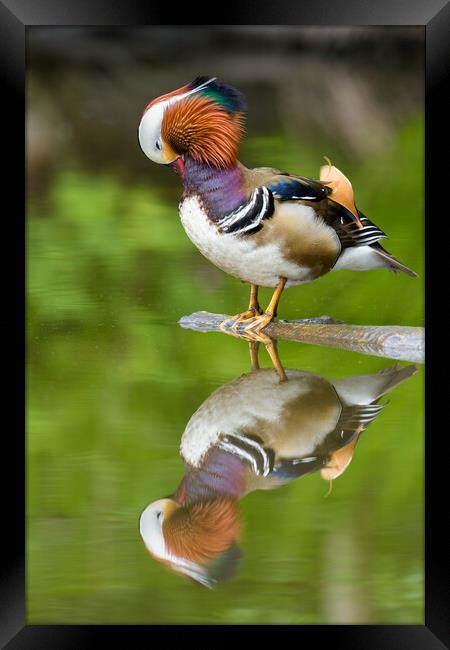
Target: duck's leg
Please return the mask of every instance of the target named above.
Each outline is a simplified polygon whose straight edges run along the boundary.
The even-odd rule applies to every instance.
[[[259,304],[258,297],[258,286],[251,283],[250,297],[249,306],[246,312],[241,313],[234,317],[238,323],[242,323],[252,319],[258,315],[262,315],[263,311]]]
[[[253,284],[251,285],[249,309],[247,313],[251,311],[253,315],[264,313],[260,306],[258,300],[258,286]]]
[[[277,344],[276,340],[269,339],[269,341],[265,342],[265,346],[280,379],[280,381],[287,381],[287,377],[284,369],[281,363],[278,352]]]
[[[263,333],[257,333],[253,334],[244,334],[242,338],[254,337],[249,342],[249,347],[252,371],[256,371],[260,368],[259,364],[258,353],[260,342],[265,343],[264,344],[276,371],[281,381],[287,381],[287,377],[284,369],[281,363],[278,352],[277,341],[269,337]]]
[[[225,331],[238,334],[248,332],[260,332],[268,323],[272,321],[276,313],[278,304],[283,290],[287,280],[286,278],[280,278],[270,302],[265,312],[261,313],[257,297],[257,291],[258,287],[252,284],[249,309],[245,312],[230,319],[227,319],[221,323],[220,328]]]
[[[234,331],[242,330],[247,323],[253,322],[253,319],[263,313],[258,301],[258,285],[251,284],[249,307],[245,312],[238,314],[222,322],[220,326],[222,329]]]
[[[280,278],[280,279],[276,287],[269,304],[264,313],[252,319],[252,321],[244,327],[246,332],[260,332],[266,325],[272,321],[276,314],[279,301],[287,280],[286,278]]]
[[[258,370],[259,368],[259,361],[258,357],[259,345],[260,345],[259,341],[256,341],[253,340],[249,341],[249,350],[250,354],[251,366],[252,371]]]

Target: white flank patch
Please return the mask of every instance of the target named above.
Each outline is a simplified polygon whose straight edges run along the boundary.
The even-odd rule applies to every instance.
[[[188,236],[206,258],[215,265],[231,275],[244,281],[264,287],[276,287],[280,277],[288,278],[287,286],[309,281],[309,268],[300,266],[286,259],[278,245],[273,243],[262,246],[257,246],[251,235],[245,236],[222,233],[218,231],[216,226],[210,222],[196,197],[189,197],[180,204],[180,215],[182,224]],[[317,220],[311,218],[312,208],[301,206],[297,207],[304,207],[303,211],[299,211],[299,231],[302,226],[302,219],[308,221],[308,225]],[[277,206],[277,211],[283,208]]]

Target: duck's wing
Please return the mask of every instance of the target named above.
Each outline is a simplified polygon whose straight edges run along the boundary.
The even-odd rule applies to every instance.
[[[328,225],[335,229],[343,249],[347,248],[373,245],[381,239],[387,238],[387,235],[377,226],[357,209],[358,219],[346,208],[329,198],[327,204],[327,208],[322,217]]]
[[[230,454],[237,456],[248,465],[249,471],[247,475],[246,486],[247,492],[256,489],[269,489],[299,478],[305,475],[323,468],[327,464],[329,457],[315,454],[298,458],[276,459],[276,453],[274,449],[264,444],[260,436],[239,432],[222,437],[218,447]]]
[[[358,266],[341,264],[341,268],[375,268],[384,267],[397,273],[401,271],[412,277],[416,277],[416,273],[404,265],[380,245],[380,239],[388,238],[386,234],[360,211],[356,208],[352,186],[348,178],[330,163],[320,169],[320,180],[328,185],[332,191],[328,197],[326,213],[324,217],[327,223],[336,231],[342,247],[341,256],[348,249],[354,249],[363,248],[359,255],[359,262]],[[365,264],[361,264],[365,257]]]
[[[352,188],[347,178],[337,170],[330,176],[331,180],[316,180],[265,167],[248,170],[241,166],[245,181],[248,199],[236,209],[219,220],[218,225],[222,232],[243,235],[254,234],[263,228],[265,221],[273,217],[277,207],[277,203],[296,202],[315,208],[316,216],[337,232],[342,248],[372,244],[387,235],[351,204]]]
[[[323,201],[333,190],[322,182],[301,176],[296,176],[280,172],[268,180],[267,186],[277,201],[309,201],[316,202]]]
[[[370,245],[383,238],[387,238],[386,234],[356,208],[353,196],[353,190],[349,180],[336,168],[322,167],[321,174],[321,180],[317,181],[306,177],[280,173],[268,182],[267,187],[277,201],[293,201],[310,202],[314,204],[321,203],[320,207],[316,205],[317,218],[321,218],[337,232],[342,248]]]
[[[291,458],[282,458],[276,459],[275,451],[271,448],[263,445],[261,439],[243,434],[236,434],[227,436],[220,446],[230,453],[238,455],[250,465],[252,477],[247,478],[248,488],[262,487],[269,488],[300,478],[307,474],[330,467],[330,463],[336,463],[341,450],[347,449],[346,464],[350,462],[358,437],[377,416],[384,406],[379,404],[344,406],[338,421],[334,430],[308,455]],[[265,479],[264,484],[256,479]]]
[[[335,429],[327,438],[324,443],[318,451],[327,461],[325,465],[321,470],[321,475],[323,479],[330,480],[337,478],[345,471],[352,459],[355,449],[357,443],[361,434],[378,415],[385,405],[374,403],[348,406],[343,407],[340,417]]]
[[[342,248],[371,245],[383,238],[388,238],[385,233],[355,207],[352,187],[349,180],[336,168],[332,167],[331,179],[336,178],[340,180],[324,180],[318,181],[304,177],[280,174],[267,186],[276,200],[281,201],[324,202],[317,210],[317,217],[322,219],[335,230],[341,243]],[[328,167],[325,167],[326,172],[321,172],[321,178],[328,174]]]
[[[241,165],[247,195],[247,199],[236,209],[222,217],[216,224],[223,233],[230,233],[236,235],[250,235],[262,230],[265,221],[272,218],[276,210],[277,202],[291,201],[298,202],[312,202],[316,204],[324,200],[332,190],[323,183],[319,181],[300,176],[294,176],[272,168],[257,168],[250,170]]]
[[[277,218],[277,207],[284,203],[298,204],[313,208],[316,220],[330,228],[330,233],[335,233],[340,249],[334,263],[349,249],[346,259],[350,256],[359,260],[357,266],[353,261],[349,266],[348,261],[339,268],[373,268],[384,267],[396,272],[400,271],[415,277],[416,273],[401,263],[380,245],[380,240],[387,238],[386,233],[356,208],[352,186],[347,177],[335,167],[330,164],[321,168],[319,180],[291,174],[272,168],[263,168],[248,169],[240,165],[245,185],[247,199],[231,213],[222,216],[216,224],[222,232],[241,236],[251,236],[262,230],[267,222],[271,220],[276,224]],[[365,249],[355,254],[354,250]]]
[[[276,199],[280,201],[292,201],[311,202],[312,205],[316,204],[316,217],[324,220],[326,224],[334,229],[340,241],[342,248],[371,245],[383,238],[387,238],[386,234],[356,208],[351,183],[338,169],[332,166],[325,166],[321,168],[319,181],[300,176],[280,174],[268,184],[268,188]]]

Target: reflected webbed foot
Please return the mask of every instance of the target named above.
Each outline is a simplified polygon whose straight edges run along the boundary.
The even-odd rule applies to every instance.
[[[260,332],[273,320],[273,314],[263,313],[259,312],[254,308],[250,308],[245,312],[237,315],[229,319],[224,320],[219,326],[222,331],[248,340],[266,343],[268,337]]]

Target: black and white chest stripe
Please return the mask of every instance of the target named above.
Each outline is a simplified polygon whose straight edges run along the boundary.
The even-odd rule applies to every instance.
[[[266,476],[273,470],[275,455],[273,450],[263,446],[263,441],[257,436],[252,436],[241,434],[237,432],[225,435],[219,442],[219,447],[225,451],[239,457],[250,464],[255,474],[259,476]]]
[[[262,440],[256,435],[251,436],[235,432],[228,434],[223,437],[219,443],[219,447],[225,451],[237,456],[248,463],[251,467],[255,475],[262,477],[266,477],[272,474],[284,480],[292,478],[298,478],[304,474],[319,468],[328,462],[328,456],[321,456],[315,455],[299,458],[275,460],[275,452],[272,448],[264,446]]]
[[[247,234],[255,232],[261,229],[263,220],[271,218],[274,212],[274,198],[271,191],[266,187],[258,187],[253,192],[249,200],[230,213],[223,216],[216,222],[221,232],[228,234]]]

